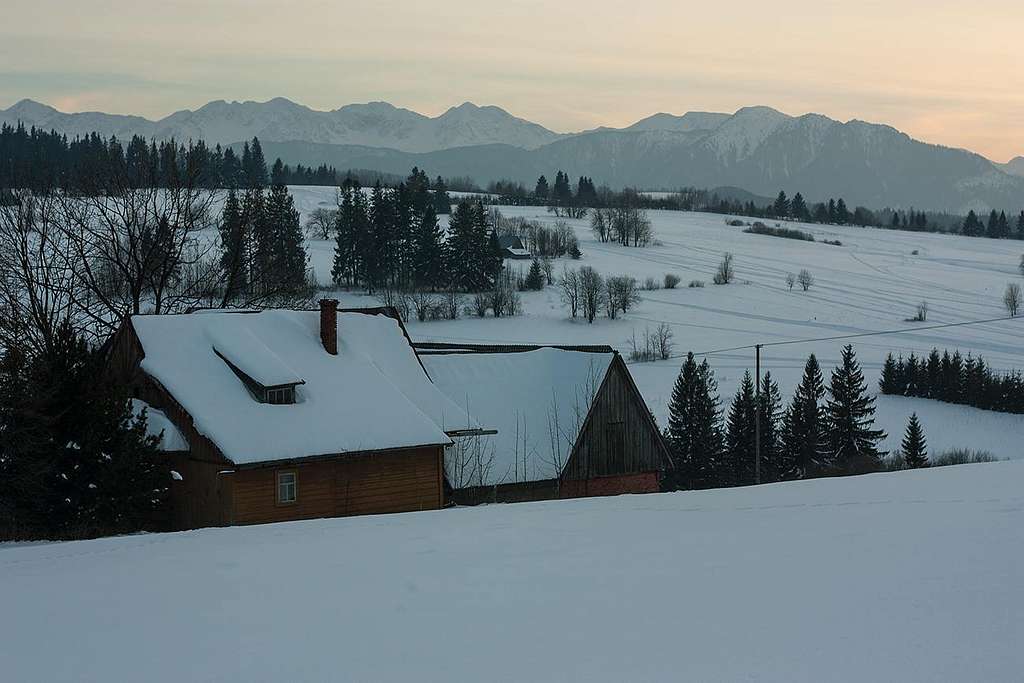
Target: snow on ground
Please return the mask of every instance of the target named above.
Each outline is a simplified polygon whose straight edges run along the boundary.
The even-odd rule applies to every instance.
[[[529,681],[765,680],[770,681],[1017,681],[1024,666],[1024,462],[1003,462],[725,490],[480,507],[386,516],[323,520],[27,546],[0,546],[0,660],[6,681],[210,680]]]
[[[784,223],[816,235],[815,243],[742,233],[743,228],[725,225],[726,216],[687,212],[651,211],[657,245],[642,250],[598,243],[590,234],[588,220],[568,220],[579,236],[584,257],[579,263],[563,258],[556,268],[590,265],[606,276],[620,274],[660,280],[670,271],[683,278],[679,289],[644,292],[642,304],[618,321],[598,320],[592,325],[568,320],[557,287],[522,295],[526,315],[512,319],[474,319],[408,324],[414,340],[610,344],[627,356],[630,338],[664,322],[673,330],[677,353],[714,350],[752,344],[825,337],[1003,317],[1002,296],[1007,282],[1022,280],[1018,268],[1024,244],[1014,241],[862,228]],[[1024,433],[1024,417],[981,412],[931,401],[882,398],[879,403],[879,421],[891,434],[884,447],[897,449],[910,412],[918,411],[933,450],[961,447],[988,449],[1000,457],[1022,457],[1018,436]],[[918,331],[851,340],[873,391],[886,353],[925,354],[934,346],[981,354],[997,370],[1024,369],[1024,321],[1023,317],[977,326]],[[763,349],[763,369],[772,371],[787,402],[799,381],[807,354],[816,352],[828,379],[846,341],[837,340]],[[667,422],[667,402],[682,359],[630,365],[636,381],[661,425]],[[752,349],[707,356],[717,373],[723,405],[728,405],[745,369],[755,369]],[[334,206],[334,188],[292,187],[298,208],[306,213],[319,206]],[[313,241],[308,244],[317,275],[326,285],[333,256],[333,242]],[[711,279],[724,251],[735,254],[736,284],[713,287]],[[810,270],[816,280],[809,292],[787,290],[784,277],[803,268]],[[557,220],[540,207],[499,207],[504,214],[552,223]],[[930,307],[927,324],[907,322],[923,299]],[[339,295],[345,305],[365,305],[373,299],[344,291]],[[706,281],[705,288],[686,288],[695,279]],[[823,239],[840,240],[844,246],[824,245]],[[510,263],[513,268],[527,268],[529,263]]]

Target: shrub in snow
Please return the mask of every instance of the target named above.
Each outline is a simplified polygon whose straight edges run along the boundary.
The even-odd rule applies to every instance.
[[[647,277],[644,282],[643,289],[647,291],[653,291],[659,289],[659,283],[655,278],[651,277]]]
[[[666,273],[664,277],[664,288],[669,289],[674,289],[680,283],[681,279],[678,275],[670,273]]]
[[[713,278],[713,284],[720,285],[729,284],[733,279],[735,275],[733,267],[734,256],[730,253],[726,252]]]
[[[704,281],[700,280],[691,280],[688,285],[689,288],[703,288],[705,285]]]

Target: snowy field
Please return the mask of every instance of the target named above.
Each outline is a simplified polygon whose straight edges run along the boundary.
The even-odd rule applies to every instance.
[[[13,682],[38,681],[450,681],[1019,681],[1024,665],[1024,462],[1003,462],[724,490],[508,505],[31,545],[0,545],[0,679]]]
[[[644,292],[641,305],[619,320],[569,321],[556,287],[522,295],[525,315],[511,319],[474,319],[409,324],[410,333],[416,340],[451,341],[610,344],[627,356],[630,338],[664,322],[672,327],[677,353],[708,351],[753,344],[843,335],[1003,317],[1002,295],[1008,282],[1022,280],[1018,269],[1024,242],[849,227],[785,224],[815,234],[815,243],[742,233],[743,228],[726,226],[724,215],[655,211],[650,212],[659,246],[637,249],[598,243],[591,237],[588,220],[568,221],[576,230],[584,256],[580,262],[563,259],[566,266],[591,265],[605,276],[622,274],[660,280],[670,271],[683,278],[679,289]],[[884,448],[897,448],[910,413],[918,412],[933,452],[958,447],[987,450],[1004,459],[1024,456],[1019,441],[1024,432],[1024,416],[1004,415],[920,399],[880,397],[877,423],[891,434]],[[996,370],[1024,369],[1024,317],[1020,318],[976,326],[930,330],[852,340],[871,389],[875,392],[881,366],[887,352],[924,355],[934,346],[981,354]],[[807,354],[816,352],[827,378],[846,341],[836,340],[763,349],[763,369],[772,371],[787,403],[799,380]],[[668,399],[682,359],[631,365],[632,373],[661,426],[666,423]],[[727,405],[747,368],[753,372],[753,350],[708,355],[719,382],[723,405]],[[336,205],[334,188],[292,187],[297,206],[303,212]],[[333,242],[313,241],[308,244],[316,274],[327,285],[333,257]],[[712,286],[712,276],[725,251],[735,254],[736,283],[726,286]],[[803,268],[811,270],[816,282],[809,292],[787,290],[785,275]],[[539,207],[501,207],[502,213],[552,223],[556,219]],[[371,305],[377,301],[355,293],[339,293],[344,306]],[[928,323],[908,323],[922,299],[929,302]],[[686,288],[695,278],[707,282],[705,288]],[[843,246],[824,245],[823,239],[842,241]]]

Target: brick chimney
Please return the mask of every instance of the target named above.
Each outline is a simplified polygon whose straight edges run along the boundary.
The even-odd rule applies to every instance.
[[[319,301],[320,309],[320,334],[323,346],[328,353],[336,356],[338,352],[337,345],[337,314],[338,300],[330,299],[322,299]]]

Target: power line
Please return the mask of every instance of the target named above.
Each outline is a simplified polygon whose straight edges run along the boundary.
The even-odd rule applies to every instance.
[[[760,348],[816,342],[831,341],[886,335],[912,333],[932,330],[1018,320],[1024,320],[1024,317],[1020,318],[1012,317],[1001,317],[990,319],[931,325],[922,327],[895,329],[812,338],[767,342],[759,344],[749,344],[740,346],[697,352],[693,352],[693,356],[706,356],[745,350]],[[668,360],[687,357],[688,353],[684,354],[673,354],[664,360]],[[636,364],[644,361],[629,361],[628,364]]]

